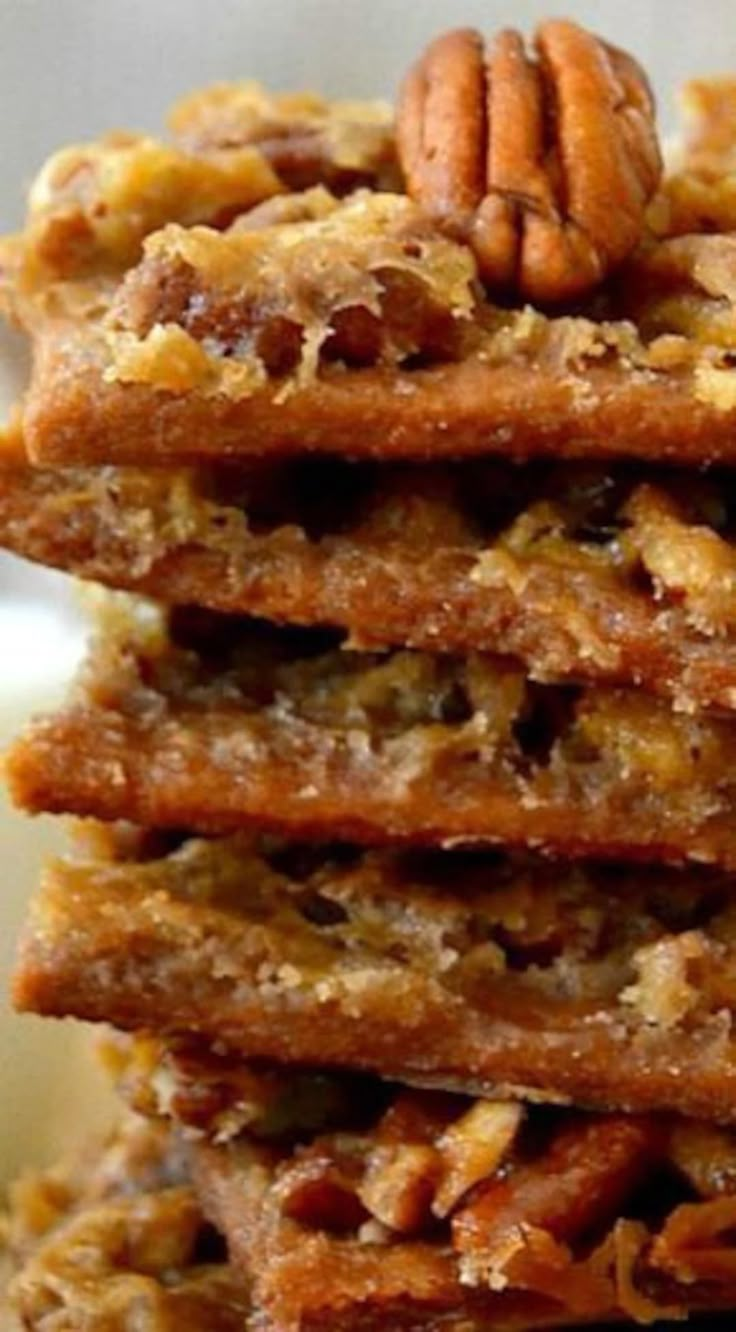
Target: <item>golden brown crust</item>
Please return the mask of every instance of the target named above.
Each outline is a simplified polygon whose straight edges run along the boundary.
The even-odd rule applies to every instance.
[[[444,652],[478,649],[517,656],[535,679],[633,684],[676,699],[679,706],[736,707],[736,653],[733,605],[736,582],[736,553],[728,533],[733,491],[728,475],[699,480],[653,472],[627,474],[595,468],[513,467],[500,463],[396,470],[314,461],[258,470],[35,469],[8,466],[0,469],[0,544],[20,555],[165,602],[255,615],[282,622],[343,627],[356,647],[397,644]]]
[[[513,30],[499,32],[485,45],[481,34],[471,30],[450,31],[432,42],[407,76],[400,97],[397,126],[398,148],[409,192],[449,233],[466,239],[475,252],[482,277],[489,286],[541,304],[574,299],[594,287],[633,250],[643,234],[645,208],[658,183],[662,165],[653,120],[653,99],[645,76],[635,60],[568,20],[549,20],[539,26],[535,39],[537,61],[527,56],[521,35]]]
[[[231,1055],[372,1071],[414,1082],[489,1092],[502,1085],[538,1098],[630,1109],[674,1108],[710,1119],[732,1119],[736,1084],[736,1048],[731,1031],[734,981],[734,928],[728,881],[705,871],[592,870],[446,853],[430,858],[377,852],[360,856],[257,845],[238,838],[224,841],[189,841],[167,856],[115,864],[96,853],[50,866],[30,922],[15,981],[15,1001],[26,1009],[190,1036],[191,1043],[140,1048],[122,1077],[135,1106],[223,1137],[273,1113],[282,1091],[278,1078],[250,1085],[238,1077]],[[329,1113],[332,1101],[305,1086],[302,1102]]]
[[[156,826],[219,832],[255,826],[300,836],[350,839],[365,843],[478,841],[540,846],[559,854],[641,859],[700,860],[731,866],[736,862],[736,835],[732,817],[735,729],[726,719],[678,712],[639,691],[535,685],[506,660],[470,654],[467,659],[398,651],[382,656],[336,651],[318,635],[294,635],[203,613],[173,617],[176,648],[144,619],[110,626],[86,673],[86,684],[63,710],[27,728],[10,751],[5,768],[15,802],[31,811],[65,811]]]
[[[29,454],[37,464],[127,463],[327,453],[363,458],[447,458],[486,455],[616,459],[623,457],[697,464],[732,460],[735,433],[730,371],[714,368],[702,392],[690,369],[639,369],[605,357],[567,364],[524,349],[491,363],[478,357],[424,369],[323,368],[318,379],[283,396],[280,381],[235,399],[196,388],[183,392],[105,378],[108,361],[105,343],[87,326],[64,321],[47,323],[35,338],[33,375],[24,420]]]
[[[452,1132],[472,1133],[466,1104],[400,1092],[373,1126],[307,1142],[291,1153],[265,1152],[246,1139],[227,1148],[196,1147],[193,1152],[195,1181],[206,1211],[227,1236],[233,1263],[254,1274],[256,1298],[270,1325],[292,1332],[298,1329],[445,1326],[533,1326],[603,1321],[650,1322],[656,1318],[727,1307],[734,1291],[726,1226],[734,1218],[734,1199],[683,1201],[689,1197],[668,1160],[668,1126],[636,1117],[591,1119],[569,1114],[555,1123],[534,1111],[485,1179],[455,1204],[450,1220],[428,1227],[434,1195],[445,1170],[445,1143]],[[368,1180],[395,1176],[399,1161],[404,1172],[415,1169],[415,1199],[424,1184],[422,1207],[408,1232],[375,1216]],[[670,1191],[657,1212],[640,1201],[664,1178]]]

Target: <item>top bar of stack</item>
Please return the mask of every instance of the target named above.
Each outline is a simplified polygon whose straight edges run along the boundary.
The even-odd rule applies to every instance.
[[[699,118],[686,160],[657,193],[659,163],[648,89],[633,61],[564,24],[547,23],[540,32],[538,64],[506,33],[486,51],[471,33],[437,41],[408,80],[398,118],[398,144],[411,198],[389,191],[398,181],[388,124],[375,109],[260,99],[253,91],[214,89],[179,105],[172,118],[174,145],[124,135],[63,153],[51,162],[34,188],[28,229],[3,256],[11,303],[34,337],[34,370],[24,414],[27,447],[36,463],[168,461],[326,452],[387,459],[485,455],[669,459],[699,463],[736,457],[736,400],[728,331],[732,295],[729,260],[734,205],[725,176],[730,149],[723,118],[733,104],[695,87],[690,95]],[[334,196],[361,183],[372,187],[341,202]],[[299,198],[284,191],[319,184]],[[242,218],[261,199],[269,204]]]
[[[72,699],[22,734],[7,759],[10,790],[23,808],[81,815],[74,855],[49,867],[31,914],[14,983],[19,1008],[111,1024],[121,1032],[108,1056],[134,1110],[169,1127],[124,1137],[114,1180],[104,1163],[58,1201],[31,1245],[16,1210],[24,1261],[15,1299],[31,1331],[56,1317],[118,1332],[129,1309],[161,1326],[243,1328],[252,1299],[257,1325],[281,1332],[520,1328],[718,1310],[736,1305],[736,898],[736,615],[734,310],[736,93],[732,84],[693,87],[694,128],[680,167],[663,180],[647,81],[632,59],[568,22],[542,24],[531,57],[517,34],[450,33],[431,44],[404,84],[395,131],[387,108],[221,86],[186,100],[172,114],[173,144],[122,134],[56,155],[35,182],[26,230],[0,246],[0,301],[32,340],[32,384],[2,439],[0,542],[13,551],[159,603],[112,599]]]

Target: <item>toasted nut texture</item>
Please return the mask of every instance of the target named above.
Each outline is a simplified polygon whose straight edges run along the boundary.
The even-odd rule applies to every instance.
[[[502,30],[486,44],[476,30],[452,31],[434,40],[407,75],[400,98],[397,126],[399,154],[409,193],[453,235],[471,243],[486,284],[542,304],[572,299],[593,288],[632,251],[643,234],[645,209],[659,182],[661,161],[654,123],[654,105],[647,79],[635,60],[569,21],[551,20],[539,26],[534,41],[536,60],[527,54],[520,33]]]
[[[448,1161],[437,1163],[453,1135],[481,1132],[487,1105],[491,1134],[496,1136],[502,1112],[509,1127],[514,1120],[514,1103],[470,1102],[436,1093],[389,1090],[386,1086],[360,1128],[352,1117],[335,1133],[266,1148],[247,1136],[219,1148],[201,1141],[190,1146],[194,1185],[205,1213],[227,1240],[234,1275],[241,1271],[254,1287],[254,1303],[268,1332],[525,1332],[534,1327],[605,1327],[634,1323],[670,1328],[659,1320],[733,1307],[736,1198],[728,1186],[714,1195],[711,1181],[734,1148],[734,1138],[695,1122],[671,1128],[666,1120],[632,1115],[594,1117],[530,1107],[495,1162],[440,1220],[428,1203]]]

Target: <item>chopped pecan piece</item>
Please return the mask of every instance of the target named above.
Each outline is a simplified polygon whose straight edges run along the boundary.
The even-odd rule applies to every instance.
[[[255,145],[289,191],[301,190],[320,180],[341,194],[362,185],[391,188],[396,175],[391,106],[381,101],[328,101],[313,92],[272,94],[254,81],[220,83],[198,90],[175,103],[167,119],[177,141],[188,152],[204,156]]]
[[[430,1222],[434,1196],[442,1175],[443,1163],[437,1140],[457,1111],[454,1099],[431,1093],[405,1092],[392,1104],[378,1126],[375,1146],[369,1154],[358,1195],[374,1218],[393,1231],[409,1233],[421,1230]]]
[[[655,130],[653,100],[645,75],[633,58],[568,21],[549,21],[541,25],[535,37],[536,61],[526,54],[521,34],[510,30],[498,33],[485,48],[481,35],[472,29],[449,32],[433,42],[409,73],[401,94],[397,128],[399,152],[409,191],[449,232],[470,242],[488,287],[514,290],[523,298],[542,303],[571,299],[596,286],[636,245],[643,231],[645,208],[659,181],[661,162]]]
[[[526,1165],[520,1165],[505,1178],[495,1178],[452,1218],[453,1244],[462,1256],[466,1279],[472,1282],[487,1280],[494,1289],[503,1289],[510,1282],[530,1289],[551,1289],[547,1275],[554,1281],[574,1261],[564,1246],[611,1219],[651,1160],[654,1144],[651,1123],[637,1118],[612,1117],[588,1122],[572,1122],[557,1133],[544,1157]]]
[[[441,1169],[441,1159],[436,1148],[427,1144],[408,1143],[379,1145],[372,1154],[359,1191],[360,1198],[374,1217],[391,1230],[408,1233],[420,1230],[430,1221],[432,1199]]]
[[[367,1211],[358,1195],[356,1179],[352,1178],[353,1164],[348,1158],[336,1161],[316,1146],[304,1154],[284,1176],[279,1185],[281,1208],[284,1215],[300,1223],[337,1232],[355,1229],[367,1216]]]
[[[736,1194],[736,1135],[715,1126],[687,1119],[674,1121],[669,1137],[668,1150],[669,1160],[687,1180],[701,1197],[712,1198]]]
[[[465,1114],[451,1124],[438,1142],[444,1164],[444,1172],[431,1209],[440,1218],[447,1217],[459,1201],[475,1184],[495,1173],[512,1146],[522,1122],[523,1110],[519,1102],[477,1100]]]
[[[717,533],[707,526],[688,522],[687,517],[669,497],[657,492],[650,485],[642,484],[634,492],[625,510],[630,522],[629,539],[639,554],[644,568],[652,578],[656,595],[681,603],[690,622],[698,630],[723,635],[731,630],[736,620],[736,553]]]

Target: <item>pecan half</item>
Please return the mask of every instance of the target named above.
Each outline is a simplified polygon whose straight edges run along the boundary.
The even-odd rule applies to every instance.
[[[591,289],[634,248],[643,231],[645,208],[661,177],[661,159],[654,122],[654,102],[646,77],[633,58],[568,21],[552,20],[540,25],[534,40],[536,59],[527,54],[519,32],[502,30],[486,46],[476,30],[451,31],[432,42],[404,81],[398,109],[398,149],[409,192],[447,231],[471,244],[486,285],[541,303],[569,300]]]

